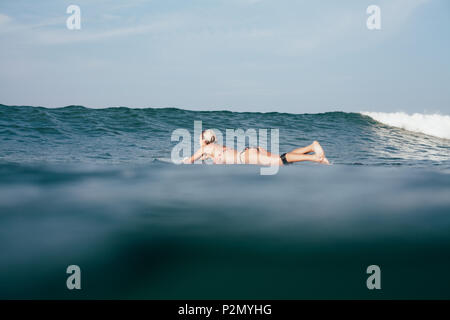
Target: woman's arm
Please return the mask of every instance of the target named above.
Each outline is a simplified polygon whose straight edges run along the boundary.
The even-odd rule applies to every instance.
[[[198,160],[198,159],[202,158],[202,160],[206,159],[207,157],[207,155],[205,153],[205,148],[201,147],[190,157],[183,160],[183,163],[187,164],[191,164]]]

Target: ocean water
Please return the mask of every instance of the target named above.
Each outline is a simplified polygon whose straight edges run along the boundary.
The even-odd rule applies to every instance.
[[[406,115],[334,112],[318,114],[199,112],[176,109],[145,109],[113,108],[95,110],[77,106],[54,109],[0,106],[0,298],[52,298],[75,299],[84,298],[205,299],[325,299],[450,299],[450,143],[446,116],[425,117],[427,125]],[[280,133],[280,151],[284,152],[319,140],[333,166],[303,163],[282,167],[276,175],[262,176],[258,166],[175,165],[167,161],[175,144],[170,138],[174,129],[185,128],[193,133],[195,120],[201,120],[204,128],[216,128],[224,132],[228,128],[278,128]],[[80,265],[82,290],[66,289],[66,268],[70,265]],[[366,267],[377,264],[381,270],[381,290],[368,290]]]

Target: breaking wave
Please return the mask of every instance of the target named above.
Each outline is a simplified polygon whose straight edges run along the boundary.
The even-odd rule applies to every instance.
[[[401,112],[392,113],[374,112],[361,112],[361,114],[366,115],[377,121],[387,125],[404,129],[409,131],[418,132],[437,137],[446,139],[450,139],[450,116],[435,114],[425,114],[415,113],[411,115]]]

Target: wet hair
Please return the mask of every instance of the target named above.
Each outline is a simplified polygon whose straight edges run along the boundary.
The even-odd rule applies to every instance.
[[[201,139],[204,140],[207,145],[215,142],[216,140],[216,136],[213,130],[209,129],[208,130],[204,130],[201,135]]]

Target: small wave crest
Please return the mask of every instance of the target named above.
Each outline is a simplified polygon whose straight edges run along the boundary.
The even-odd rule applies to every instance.
[[[435,114],[424,114],[416,113],[411,115],[401,112],[392,113],[374,112],[361,112],[361,114],[368,116],[381,123],[391,126],[396,127],[415,132],[418,132],[441,138],[450,139],[450,116]]]

